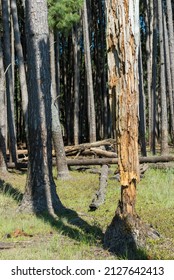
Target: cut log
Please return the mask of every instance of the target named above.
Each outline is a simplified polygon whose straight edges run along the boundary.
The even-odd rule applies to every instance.
[[[103,165],[101,169],[101,173],[100,177],[99,188],[97,192],[96,192],[91,204],[90,203],[89,207],[91,211],[95,211],[100,205],[104,203],[105,199],[106,190],[108,174],[108,169],[109,171],[108,165]]]

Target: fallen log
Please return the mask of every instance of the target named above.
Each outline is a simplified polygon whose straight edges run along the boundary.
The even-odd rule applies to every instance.
[[[108,165],[103,165],[101,169],[100,180],[99,184],[99,188],[95,194],[93,199],[90,205],[89,206],[89,207],[91,211],[95,211],[100,205],[104,203],[105,199],[106,189],[107,184],[108,172],[109,170]]]
[[[97,148],[92,148],[84,150],[81,154],[84,155],[95,155],[104,157],[109,158],[116,158],[117,156],[118,155],[114,152],[104,150]]]
[[[115,140],[113,139],[106,139],[104,140],[98,141],[91,143],[84,143],[77,145],[69,146],[65,146],[65,151],[66,155],[74,154],[75,152],[84,151],[86,149],[87,149],[103,146],[111,146],[115,144]]]
[[[113,164],[118,164],[118,158],[96,158],[94,159],[67,159],[67,162],[68,166],[87,165],[94,165]],[[140,157],[139,160],[140,163],[149,163],[166,162],[170,162],[174,161],[174,156],[149,156],[147,157]],[[21,168],[25,168],[27,167],[27,163],[22,163],[22,162],[17,164],[17,167]],[[13,163],[9,163],[6,165],[10,168],[15,168],[15,166]],[[55,165],[55,160],[53,160],[53,165]]]

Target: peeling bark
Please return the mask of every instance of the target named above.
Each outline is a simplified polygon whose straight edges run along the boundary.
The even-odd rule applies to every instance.
[[[106,231],[104,239],[104,245],[111,250],[120,253],[132,252],[139,247],[144,246],[145,238],[152,233],[151,229],[143,223],[136,213],[135,205],[136,203],[136,186],[140,179],[139,172],[138,141],[138,60],[139,38],[139,0],[116,0],[109,0],[107,5],[108,11],[107,48],[108,54],[109,80],[109,87],[116,97],[116,138],[118,158],[118,165],[120,174],[121,192],[121,198],[118,204],[115,216]]]
[[[117,141],[119,164],[121,187],[122,185],[121,198],[122,210],[125,214],[129,213],[134,214],[136,191],[136,184],[139,180],[139,170],[138,147],[138,44],[139,38],[136,30],[137,20],[135,12],[134,5],[129,8],[129,1],[117,1],[112,0],[110,7],[108,3],[108,27],[107,38],[108,54],[111,54],[108,58],[109,74],[109,86],[116,97]]]

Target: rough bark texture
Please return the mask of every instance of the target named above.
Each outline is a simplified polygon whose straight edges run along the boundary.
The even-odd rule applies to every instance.
[[[116,96],[117,130],[117,136],[118,162],[120,175],[121,191],[121,198],[118,205],[115,216],[106,231],[104,241],[105,246],[114,252],[126,254],[126,250],[131,251],[138,247],[144,246],[144,242],[145,238],[148,233],[145,226],[136,214],[135,206],[136,200],[136,186],[139,179],[138,137],[138,56],[139,34],[139,0],[130,0],[126,1],[120,0],[108,0],[108,31],[107,29],[108,52],[112,53],[113,61],[108,61],[109,71],[109,86],[114,92]]]
[[[122,188],[122,199],[123,213],[134,214],[135,209],[136,183],[139,179],[139,170],[138,147],[138,70],[137,66],[138,60],[135,36],[135,30],[133,29],[135,26],[133,15],[131,15],[128,1],[111,1],[110,14],[111,15],[108,19],[110,24],[107,35],[108,45],[108,52],[112,52],[115,58],[112,62],[112,66],[109,60],[109,67],[110,73],[109,78],[109,86],[114,90],[117,100],[117,105],[116,109],[117,113],[117,143],[120,175]]]
[[[49,56],[49,44],[48,40],[49,36],[47,20],[47,1],[43,0],[38,1],[33,0],[29,1],[26,1],[26,24],[27,40],[28,76],[29,106],[28,110],[29,114],[28,139],[29,154],[28,173],[25,192],[20,208],[20,210],[37,213],[38,212],[48,212],[51,214],[61,209],[62,205],[56,193],[56,188],[52,174],[52,158],[51,135],[51,83],[49,63],[50,63]]]

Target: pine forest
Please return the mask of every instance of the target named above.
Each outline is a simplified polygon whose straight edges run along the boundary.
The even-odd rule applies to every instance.
[[[43,222],[49,224],[52,237],[47,244],[55,242],[54,232],[59,232],[61,240],[63,234],[67,237],[83,243],[82,233],[88,244],[102,248],[99,254],[91,258],[114,258],[143,259],[174,258],[174,252],[164,256],[162,245],[169,250],[174,244],[174,229],[172,225],[164,239],[163,219],[173,224],[171,213],[174,208],[172,197],[174,193],[174,0],[13,0],[0,0],[0,214],[3,222],[0,228],[0,256],[3,248],[14,248],[14,234],[21,240],[29,237],[26,232],[32,228],[35,236],[35,231],[42,232],[42,228],[26,225],[20,226],[21,216],[29,219],[31,224],[41,217]],[[41,252],[40,258],[79,258],[73,255],[57,257],[55,253],[46,256]],[[14,222],[5,227],[5,220],[14,215],[19,225]],[[2,258],[9,258],[8,252],[3,254]],[[4,241],[4,236],[10,236],[10,240]],[[84,259],[90,258],[85,250]],[[29,258],[39,258],[38,255],[29,256]],[[66,239],[67,245],[71,247],[71,242]],[[74,204],[79,200],[80,206]],[[7,201],[11,197],[14,202]],[[91,196],[95,194],[91,203]]]

